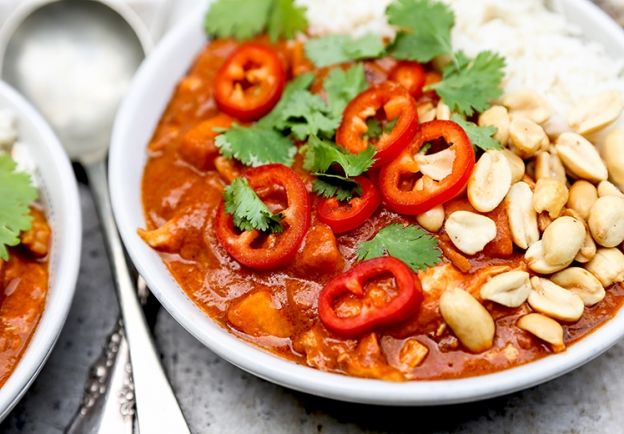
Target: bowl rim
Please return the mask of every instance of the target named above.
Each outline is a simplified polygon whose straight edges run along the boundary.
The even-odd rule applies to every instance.
[[[64,218],[58,220],[60,225],[52,229],[63,235],[61,245],[65,247],[57,261],[58,265],[55,275],[55,285],[49,285],[45,308],[35,331],[25,351],[11,375],[0,389],[0,421],[6,416],[28,389],[37,376],[54,347],[66,320],[73,298],[79,270],[82,238],[82,221],[78,188],[72,167],[59,141],[49,125],[30,103],[25,100],[20,94],[6,83],[0,80],[0,92],[10,103],[10,108],[21,122],[29,122],[43,139],[40,148],[45,150],[48,164],[54,169],[57,182],[54,186],[43,184],[49,190],[62,191],[60,203],[54,203],[57,214],[63,213]]]
[[[128,146],[136,145],[125,137],[137,128],[133,116],[145,107],[142,102],[155,88],[154,78],[161,68],[174,68],[178,81],[184,68],[168,65],[173,54],[180,58],[195,48],[195,55],[201,47],[194,38],[198,37],[197,26],[201,27],[201,19],[207,6],[203,5],[169,33],[141,66],[118,113],[113,131],[109,162],[109,180],[114,213],[124,243],[132,260],[154,294],[177,322],[211,350],[238,367],[259,377],[280,385],[319,396],[354,402],[387,405],[433,405],[459,403],[489,398],[522,390],[553,379],[578,367],[598,356],[615,344],[624,334],[624,309],[601,327],[563,352],[520,366],[486,375],[457,379],[395,383],[371,379],[365,379],[324,372],[283,359],[238,338],[217,324],[188,298],[171,275],[159,256],[145,245],[136,234],[137,218],[130,209],[137,206],[128,192],[128,169],[140,170],[139,181],[142,176],[144,156],[146,143],[141,147],[140,159],[131,162],[126,153]],[[624,51],[624,31],[603,12],[587,0],[570,0],[564,6],[599,24],[605,33]],[[150,137],[160,116],[154,119],[148,114],[148,120],[143,123],[143,128],[149,128]],[[161,107],[149,109],[161,113],[170,96],[164,102],[157,99]],[[155,83],[171,91],[174,83]],[[140,224],[145,223],[141,206]]]

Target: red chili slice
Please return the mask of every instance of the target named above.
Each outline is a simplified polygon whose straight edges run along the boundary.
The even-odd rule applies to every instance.
[[[375,211],[381,202],[381,197],[378,191],[371,181],[364,177],[357,177],[353,179],[360,184],[362,191],[361,195],[353,198],[346,202],[341,202],[335,198],[322,199],[318,202],[317,209],[318,219],[329,226],[334,233],[338,234],[350,231],[358,227],[368,219]]]
[[[451,121],[437,120],[421,124],[421,128],[412,141],[396,159],[380,170],[380,187],[383,198],[389,209],[402,214],[416,215],[424,212],[451,199],[461,192],[467,183],[475,163],[475,155],[471,142],[462,127]],[[443,179],[437,181],[428,176],[421,173],[416,155],[424,144],[435,142],[444,139],[449,148],[455,152],[451,173]]]
[[[218,241],[232,257],[245,266],[256,269],[265,270],[277,268],[284,265],[293,259],[306,234],[310,224],[310,199],[304,183],[294,171],[281,164],[271,164],[247,170],[244,175],[249,184],[269,208],[277,212],[277,208],[281,208],[283,231],[278,233],[264,234],[258,230],[240,231],[234,226],[232,216],[225,211],[224,201],[220,202],[215,221],[215,233]],[[286,202],[285,206],[280,204]]]
[[[238,119],[246,122],[256,120],[269,112],[279,101],[285,85],[285,72],[283,63],[277,53],[266,46],[255,43],[246,43],[237,48],[225,62],[217,73],[215,83],[215,99],[220,110]]]
[[[343,119],[336,136],[336,143],[353,153],[359,153],[363,151],[371,144],[376,150],[376,162],[374,167],[380,167],[394,159],[411,140],[417,132],[419,124],[416,103],[404,87],[393,82],[386,82],[373,86],[356,96],[347,106],[344,112]],[[379,138],[369,138],[365,135],[369,131],[366,121],[374,118],[379,120],[384,128],[390,122],[395,123],[389,132],[383,132]]]
[[[376,328],[401,322],[417,312],[423,297],[420,281],[410,268],[401,261],[392,257],[380,257],[365,261],[333,279],[321,290],[318,301],[319,317],[326,328],[332,332],[343,337],[358,337]],[[388,281],[392,280],[392,293],[386,293],[386,299],[382,299],[370,297],[371,291],[365,288],[374,285],[376,280]],[[339,300],[346,297],[355,297],[360,300],[360,307],[347,312],[340,313]],[[384,291],[384,286],[380,285],[375,288]]]
[[[421,97],[423,93],[423,87],[425,86],[426,76],[426,72],[423,66],[417,62],[409,61],[399,61],[390,72],[388,78],[390,80],[398,83],[406,89],[407,89],[411,96],[417,99]]]

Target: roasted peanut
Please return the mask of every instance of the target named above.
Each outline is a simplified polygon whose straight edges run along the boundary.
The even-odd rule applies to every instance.
[[[578,253],[583,245],[586,233],[585,227],[583,223],[569,216],[564,216],[556,219],[547,227],[543,234],[542,241],[544,256],[544,260],[549,264],[556,266],[566,266],[570,264]]]
[[[521,117],[511,119],[509,131],[512,146],[512,150],[522,158],[530,158],[548,146],[549,140],[543,128],[538,124],[527,118]]]
[[[578,295],[583,301],[586,306],[591,306],[603,300],[606,294],[604,288],[599,280],[591,273],[584,268],[576,267],[570,267],[551,276],[551,280],[556,284]]]
[[[453,166],[456,156],[456,152],[452,149],[448,148],[432,154],[417,154],[414,160],[418,163],[420,172],[425,175],[434,180],[439,181],[449,176],[453,170]]]
[[[600,182],[597,188],[598,195],[599,197],[612,196],[616,196],[624,199],[624,193],[616,186],[610,182],[605,180]]]
[[[445,213],[444,209],[442,205],[438,205],[423,213],[416,216],[417,223],[425,229],[431,232],[438,232],[442,227],[444,223]]]
[[[552,318],[568,322],[575,322],[582,316],[584,309],[584,305],[583,301],[579,296],[547,279],[538,277],[532,277],[531,282],[533,289],[529,295],[528,300],[529,305],[535,310]]]
[[[564,264],[554,265],[547,262],[544,257],[544,252],[542,239],[530,245],[525,254],[525,259],[529,268],[536,273],[545,274],[551,274],[566,268],[569,264]]]
[[[437,106],[436,109],[436,114],[435,118],[438,120],[450,120],[451,115],[451,111],[450,109],[444,102],[440,101]]]
[[[467,211],[454,211],[447,219],[444,227],[454,245],[461,251],[467,254],[472,255],[483,250],[486,244],[493,240],[496,236],[497,231],[495,222],[491,219],[485,216],[475,213]]]
[[[503,200],[507,194],[511,186],[512,175],[510,165],[501,151],[491,150],[484,153],[477,162],[469,180],[467,190],[467,195],[471,204],[477,211],[484,212],[489,212],[496,208]]]
[[[512,183],[519,182],[524,177],[525,171],[525,165],[523,160],[517,155],[508,149],[504,149],[501,151],[509,163],[512,174]]]
[[[439,306],[441,314],[443,318],[463,345],[471,351],[476,353],[484,351],[492,347],[495,330],[495,324],[493,319],[487,310],[469,293],[461,289],[454,287],[450,287],[444,291],[439,300]]]
[[[551,344],[553,352],[562,352],[565,348],[563,337],[564,332],[562,326],[554,320],[541,314],[535,313],[530,313],[520,318],[516,323],[517,327],[530,333],[548,343]]]
[[[575,176],[579,178],[588,180],[592,182],[598,182],[607,179],[608,175],[607,169],[598,152],[594,145],[582,136],[571,132],[567,132],[560,135],[556,142],[555,148],[560,158],[567,170]]]
[[[585,265],[585,268],[598,278],[598,279],[606,289],[614,283],[619,283],[624,281],[624,255],[618,248],[600,248],[597,252],[593,259],[589,263]]]
[[[490,300],[508,307],[517,307],[526,301],[532,288],[529,275],[526,271],[509,271],[495,276],[490,279],[480,288],[480,295],[482,299]]]
[[[434,120],[436,116],[436,107],[430,102],[420,104],[417,106],[418,118],[420,122],[428,122]]]
[[[610,179],[620,190],[624,190],[624,131],[620,129],[616,129],[609,134],[606,139],[603,150],[603,155],[607,166]]]
[[[508,108],[512,118],[519,117],[525,117],[536,123],[541,124],[550,118],[551,112],[546,101],[535,92],[528,90],[521,90],[519,91],[511,92],[503,97],[502,104]]]
[[[584,220],[588,219],[591,208],[597,199],[598,195],[596,187],[588,181],[583,180],[579,180],[572,185],[569,191],[569,195],[567,204],[568,208],[575,210]]]
[[[496,105],[491,107],[480,115],[478,122],[479,126],[493,126],[497,128],[497,132],[493,137],[504,145],[506,144],[509,138],[509,130],[510,118],[507,110],[504,106]]]
[[[565,184],[557,180],[549,178],[543,178],[538,180],[533,195],[532,204],[535,211],[539,213],[546,211],[551,218],[556,218],[560,215],[562,210],[568,199],[568,190]]]
[[[505,201],[505,205],[511,232],[514,243],[522,249],[526,249],[538,240],[540,235],[538,230],[537,215],[532,205],[533,193],[529,185],[524,182],[519,182],[512,185]]]
[[[562,163],[558,156],[553,153],[543,151],[538,153],[535,159],[535,176],[537,180],[544,179],[544,178],[553,179],[559,181],[565,185],[567,181],[566,173]]]
[[[622,112],[623,108],[622,98],[619,91],[607,91],[598,95],[584,99],[574,106],[570,112],[568,120],[569,124],[577,133],[585,135],[599,130],[610,124],[618,118]]]
[[[595,241],[603,247],[615,247],[624,241],[624,198],[613,196],[605,196],[599,198],[591,208],[588,220],[588,226]]]
[[[586,226],[586,235],[582,246],[576,257],[574,258],[576,262],[583,263],[587,263],[595,256],[597,249],[596,245],[594,241],[588,228]]]

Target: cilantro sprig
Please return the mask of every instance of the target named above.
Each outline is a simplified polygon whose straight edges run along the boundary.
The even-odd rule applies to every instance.
[[[29,210],[30,205],[37,199],[38,195],[36,188],[33,186],[31,178],[28,174],[16,171],[16,164],[8,154],[0,154],[0,259],[5,260],[9,260],[8,246],[17,246],[20,242],[20,233],[31,229],[32,219]]]
[[[348,201],[355,196],[360,196],[362,193],[362,187],[358,182],[350,178],[331,174],[321,174],[319,173],[316,180],[312,183],[312,191],[319,196],[325,198],[330,198],[335,197],[339,201]]]
[[[425,269],[433,266],[440,262],[442,253],[438,246],[437,240],[418,226],[412,225],[391,224],[382,228],[375,236],[374,238],[361,244],[358,250],[357,258],[363,260],[383,256],[387,254],[403,261],[414,271]]]
[[[373,34],[367,34],[357,38],[346,35],[330,35],[318,38],[311,39],[306,42],[304,46],[307,57],[318,67],[322,67],[357,60],[380,57],[385,51],[385,45],[381,37]]]
[[[217,0],[211,6],[205,18],[204,26],[208,35],[219,37],[232,37],[240,40],[252,38],[266,30],[273,41],[281,38],[286,39],[292,39],[297,33],[307,30],[307,21],[305,15],[305,8],[295,4],[293,0]]]
[[[485,126],[481,127],[474,123],[469,121],[457,114],[453,114],[451,119],[462,127],[468,136],[474,147],[487,151],[488,150],[497,150],[502,149],[502,144],[493,136],[497,133],[497,128],[493,126]]]
[[[288,166],[292,165],[297,149],[289,139],[273,129],[264,128],[260,126],[242,127],[238,125],[233,126],[215,138],[215,144],[220,150],[221,154],[227,158],[234,158],[248,166],[255,167],[272,163],[280,163]]]
[[[233,219],[234,225],[241,230],[257,230],[272,233],[284,231],[281,223],[282,215],[278,214],[273,214],[251,187],[245,178],[238,177],[228,186],[224,189],[224,199],[226,212],[232,215]]]

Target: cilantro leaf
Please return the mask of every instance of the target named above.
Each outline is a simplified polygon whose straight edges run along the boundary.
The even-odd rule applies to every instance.
[[[358,196],[362,194],[362,189],[358,182],[352,179],[338,175],[317,173],[317,179],[313,182],[312,189],[313,192],[322,197],[327,198],[336,197],[337,200],[342,201],[348,201],[355,196]]]
[[[299,91],[308,89],[314,80],[314,73],[306,73],[297,77],[288,83],[283,92],[278,104],[265,116],[257,122],[257,126],[268,128],[271,128],[288,117],[284,114],[284,108],[289,106],[292,102],[293,96]]]
[[[224,189],[224,200],[226,212],[232,215],[234,224],[237,228],[244,231],[256,229],[265,232],[280,232],[284,229],[281,224],[282,217],[280,214],[274,215],[258,196],[254,190],[249,186],[248,181],[244,178],[238,177],[228,186]]]
[[[38,195],[36,190],[29,175],[21,172],[16,172],[16,164],[9,155],[3,153],[0,157],[0,259],[4,260],[8,260],[9,256],[7,246],[17,246],[20,242],[20,232],[30,230],[32,221],[29,208],[30,204],[37,199]]]
[[[357,38],[346,35],[330,35],[318,38],[308,40],[305,44],[305,51],[308,58],[318,67],[322,67],[346,62],[355,60],[380,57],[385,51],[384,43],[381,37],[373,34],[367,34]]]
[[[358,63],[345,70],[338,68],[332,69],[324,80],[324,88],[327,96],[329,107],[329,112],[332,116],[341,118],[345,108],[352,99],[367,88],[367,83],[363,64]]]
[[[441,256],[441,251],[438,246],[437,240],[419,227],[414,225],[404,226],[400,224],[392,224],[383,228],[376,234],[374,238],[361,244],[358,250],[358,259],[364,260],[382,256],[387,254],[403,261],[414,271],[425,269],[433,266],[440,262]]]
[[[273,129],[269,129],[258,126],[246,127],[242,127],[238,125],[234,125],[215,139],[215,145],[219,148],[222,155],[228,158],[235,158],[245,165],[254,167],[271,163],[281,163],[288,166],[292,165],[296,149],[294,145],[289,139]]]
[[[284,105],[282,114],[283,118],[276,124],[277,130],[290,129],[297,140],[304,140],[306,137],[322,133],[330,137],[340,124],[340,118],[327,116],[327,105],[319,95],[313,94],[306,90],[299,90],[294,92],[291,99]]]
[[[493,137],[497,133],[497,128],[493,126],[486,126],[480,127],[474,123],[466,120],[461,116],[457,114],[453,114],[451,119],[462,127],[465,131],[473,145],[483,150],[497,150],[502,149],[501,143]]]
[[[302,6],[296,6],[293,0],[273,0],[273,6],[269,15],[267,25],[268,29],[268,33],[272,41],[276,41],[280,38],[287,39],[291,39],[295,36],[297,32],[302,32],[306,30],[308,25],[305,14],[306,8]]]
[[[491,101],[499,97],[502,93],[501,84],[504,74],[505,61],[503,57],[490,51],[485,51],[479,53],[474,59],[470,59],[462,52],[456,53],[456,62],[449,63],[443,72],[443,80],[427,87],[426,89],[434,89],[451,110],[465,115],[470,116],[476,111],[481,112],[487,109]]]
[[[376,118],[372,117],[367,119],[366,124],[368,129],[365,135],[368,139],[378,138],[382,135],[384,131],[381,122]]]
[[[337,164],[343,169],[345,176],[350,177],[358,176],[370,168],[374,163],[375,148],[370,147],[361,153],[353,154],[340,148],[332,142],[320,139],[315,136],[311,136],[307,144],[302,150],[305,154],[303,168],[308,171],[315,173],[324,173],[328,171],[332,165]]]
[[[240,40],[250,38],[262,32],[266,26],[270,11],[273,4],[273,0],[216,0],[211,6],[205,18],[204,26],[207,34],[218,37],[233,37]]]
[[[413,60],[420,62],[427,62],[439,55],[452,53],[451,38],[451,31],[455,21],[454,15],[451,9],[445,4],[431,0],[396,0],[389,5],[386,11],[388,22],[392,25],[398,27],[399,31],[390,49],[391,53],[398,59]]]

